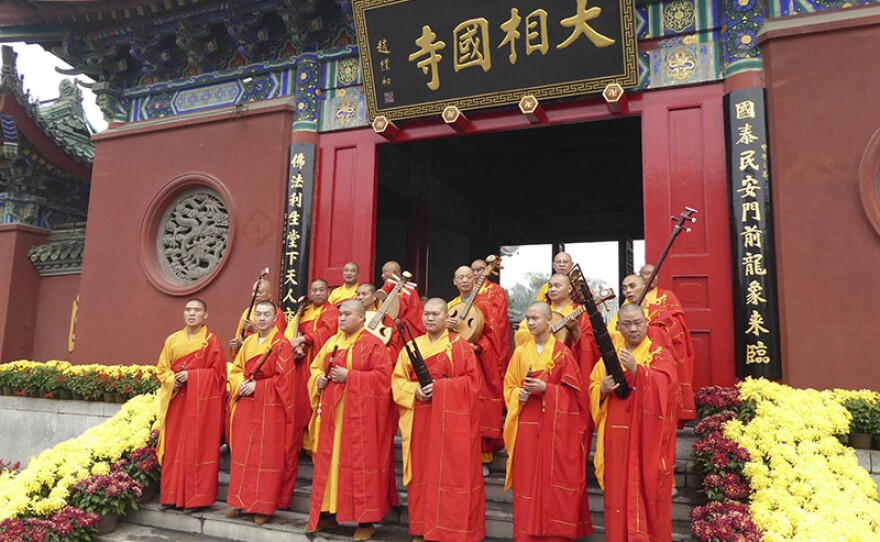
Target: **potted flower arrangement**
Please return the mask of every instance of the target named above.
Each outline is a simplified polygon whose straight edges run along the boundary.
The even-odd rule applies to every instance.
[[[127,474],[142,485],[142,494],[138,501],[140,503],[146,503],[152,501],[156,494],[161,476],[161,470],[158,460],[155,447],[158,437],[158,431],[152,431],[151,440],[144,446],[134,450],[118,461],[112,467],[112,471],[121,471]]]
[[[137,500],[141,495],[143,486],[124,472],[118,470],[106,475],[93,475],[79,481],[71,487],[68,501],[70,505],[87,511],[96,513],[102,517],[98,527],[99,534],[105,534],[115,529],[118,518],[129,511],[137,509]]]
[[[70,506],[67,506],[47,518],[34,517],[18,518],[10,518],[0,522],[0,540],[25,540],[34,541],[38,540],[53,541],[62,540],[66,542],[90,542],[100,519],[97,514]]]
[[[852,447],[866,449],[870,448],[872,427],[871,418],[871,405],[864,399],[859,397],[855,397],[847,400],[844,405],[852,416],[849,438],[849,443]]]
[[[66,383],[72,392],[75,399],[88,400],[92,401],[99,400],[103,397],[103,385],[94,373],[83,371],[78,371],[70,374],[66,379]]]

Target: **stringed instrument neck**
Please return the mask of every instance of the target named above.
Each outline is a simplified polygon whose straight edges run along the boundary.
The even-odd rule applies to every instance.
[[[564,319],[551,326],[550,333],[556,333],[563,329],[566,325],[565,319]],[[577,318],[584,314],[587,310],[585,306],[581,306],[568,315],[566,316]]]
[[[368,329],[376,329],[382,322],[385,316],[402,289],[404,288],[409,277],[412,277],[406,272],[403,273],[403,278],[399,279],[379,308],[375,315],[374,315],[367,324]]]

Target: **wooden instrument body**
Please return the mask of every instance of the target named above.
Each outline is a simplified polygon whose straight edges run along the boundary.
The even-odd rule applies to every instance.
[[[396,320],[398,318],[400,310],[400,305],[399,294],[389,303],[386,313],[392,320]],[[382,290],[376,290],[376,297],[383,305],[387,297],[387,293]]]
[[[366,323],[365,326],[366,331],[377,337],[386,345],[390,342],[393,330],[391,326],[385,325],[380,319],[373,326],[371,321],[375,318],[379,311],[367,311],[365,314],[365,319]]]
[[[572,329],[570,329],[561,322],[566,318],[560,312],[551,312],[550,324],[551,330],[557,326],[561,328],[553,333],[556,340],[568,346],[571,346],[577,342],[581,336],[581,330],[576,319]]]
[[[466,315],[462,316],[467,308],[467,303],[463,301],[451,307],[448,313],[448,317],[456,319],[456,325],[454,331],[463,339],[471,343],[475,343],[481,337],[485,323],[483,312],[473,303]]]

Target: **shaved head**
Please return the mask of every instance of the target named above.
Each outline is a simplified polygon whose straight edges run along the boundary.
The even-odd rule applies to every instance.
[[[626,317],[644,316],[644,312],[642,308],[637,305],[633,304],[624,304],[618,311],[618,319]]]
[[[385,279],[391,279],[395,275],[400,276],[402,273],[402,269],[399,263],[392,260],[385,263],[382,267],[382,277]]]
[[[554,272],[559,273],[566,274],[571,271],[573,264],[573,260],[570,254],[563,252],[559,252],[554,256],[553,263],[553,268]]]
[[[357,300],[350,299],[341,303],[340,309],[346,309],[363,316],[365,313],[365,307],[361,302]]]
[[[651,275],[654,271],[655,267],[653,264],[646,264],[639,269],[639,274],[647,285],[648,280],[650,279]],[[658,277],[655,276],[653,281],[651,283],[651,288],[657,287],[657,283]]]
[[[626,342],[629,347],[635,347],[642,343],[647,335],[648,327],[648,320],[645,315],[644,310],[638,305],[631,303],[622,306],[618,311],[617,329],[623,336]]]
[[[435,297],[430,299],[424,304],[423,308],[426,310],[430,308],[432,310],[441,310],[445,313],[449,312],[448,311],[448,306],[446,301],[441,298]]]
[[[622,282],[621,292],[630,303],[636,303],[645,287],[645,281],[638,275],[628,275]]]
[[[456,269],[454,274],[453,281],[454,284],[462,296],[469,294],[473,290],[475,281],[473,269],[471,267],[464,265]]]
[[[317,284],[323,284],[324,288],[329,288],[329,282],[322,278],[319,278],[312,281],[311,286],[313,286]]]
[[[446,330],[446,323],[448,316],[448,307],[446,301],[440,298],[435,297],[428,300],[423,304],[422,315],[422,322],[429,337],[433,340],[443,334]]]
[[[551,309],[550,305],[545,302],[541,301],[537,301],[532,303],[528,306],[527,310],[531,310],[533,309],[539,312],[548,318],[550,318],[551,314]]]

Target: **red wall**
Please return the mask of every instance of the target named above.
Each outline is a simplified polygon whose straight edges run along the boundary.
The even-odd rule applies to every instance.
[[[40,277],[38,308],[31,359],[38,361],[55,360],[66,360],[70,358],[68,350],[68,342],[73,302],[77,295],[80,281],[80,274],[71,275]]]
[[[23,225],[0,225],[0,269],[0,363],[23,359],[31,359],[40,285],[40,277],[27,256],[29,249],[44,242],[49,232],[45,230]]]
[[[165,337],[182,326],[183,304],[190,295],[172,296],[159,290],[147,279],[139,254],[141,228],[148,205],[164,186],[181,175],[196,173],[215,178],[229,190],[232,201],[226,202],[234,221],[234,240],[226,252],[223,270],[203,288],[191,295],[204,298],[209,305],[209,326],[225,344],[233,335],[240,311],[250,300],[250,287],[261,268],[268,265],[277,288],[289,145],[291,138],[293,103],[283,99],[253,104],[238,115],[227,109],[211,115],[200,114],[164,121],[149,121],[111,129],[95,137],[96,147],[82,275],[76,346],[71,358],[77,363],[155,363]]]
[[[692,233],[681,236],[660,274],[661,284],[678,291],[692,328],[696,350],[695,385],[732,384],[735,377],[732,326],[732,284],[721,84],[644,93],[630,96],[629,114],[641,116],[644,182],[646,250],[649,260],[657,257],[668,239],[672,224],[668,217],[679,214],[686,205],[701,210]],[[318,193],[319,206],[315,219],[312,276],[338,277],[343,263],[352,259],[362,264],[362,276],[374,276],[376,165],[377,146],[388,142],[368,128],[322,135]],[[547,105],[547,125],[614,118],[603,102],[594,99]],[[486,133],[535,127],[512,107],[492,112],[471,115],[467,133]],[[454,135],[451,128],[439,120],[401,122],[402,132],[394,141],[414,141]]]
[[[880,126],[880,70],[876,69],[880,56],[880,7],[870,6],[767,23],[762,43],[769,103],[771,165],[777,256],[784,381],[799,387],[877,387],[880,377],[877,353],[880,349],[880,330],[877,319],[877,283],[880,276],[880,235],[871,228],[859,197],[858,167],[867,142]],[[876,194],[877,168],[872,173]]]

